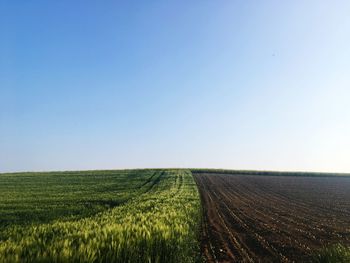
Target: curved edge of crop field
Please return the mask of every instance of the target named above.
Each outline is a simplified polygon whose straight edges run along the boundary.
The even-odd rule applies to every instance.
[[[198,189],[190,170],[179,169],[167,170],[157,171],[157,175],[149,179],[142,185],[146,191],[132,198],[124,204],[107,210],[92,216],[74,220],[62,220],[58,219],[50,223],[34,224],[27,226],[19,226],[7,228],[0,241],[0,262],[114,262],[200,262],[200,245],[199,240],[201,216],[201,206]]]

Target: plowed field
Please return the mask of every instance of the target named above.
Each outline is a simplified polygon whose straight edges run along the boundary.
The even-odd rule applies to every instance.
[[[263,176],[230,174],[194,173],[194,177],[199,187],[204,211],[202,242],[202,252],[207,262],[308,262],[315,250],[334,243],[350,244],[350,177]]]

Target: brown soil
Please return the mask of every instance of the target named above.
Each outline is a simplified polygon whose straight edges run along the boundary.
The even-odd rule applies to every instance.
[[[200,191],[203,209],[202,254],[207,262],[308,262],[317,249],[336,243],[350,244],[350,177],[315,177],[293,176],[260,176],[231,174],[193,173]]]

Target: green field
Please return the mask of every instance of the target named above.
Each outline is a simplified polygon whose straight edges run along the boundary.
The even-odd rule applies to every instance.
[[[199,244],[198,240],[201,214],[198,191],[189,170],[126,170],[124,171],[99,171],[32,173],[0,174],[0,262],[193,262],[198,260]]]
[[[238,171],[195,169],[191,170],[181,169],[145,169],[136,170],[61,172],[29,173],[16,173],[0,174],[0,263],[35,262],[85,262],[89,263],[106,262],[200,262],[205,259],[200,253],[202,210],[198,190],[191,172],[213,173],[230,174],[272,176],[337,176],[337,174],[286,173],[258,171]],[[316,251],[313,261],[318,263],[333,262],[349,262],[350,252],[348,247],[339,244]]]

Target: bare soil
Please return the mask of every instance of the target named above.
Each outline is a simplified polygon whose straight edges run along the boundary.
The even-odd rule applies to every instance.
[[[350,245],[350,177],[282,176],[241,175],[237,174],[194,173],[194,177],[199,188],[203,207],[202,254],[207,262],[309,262],[317,249],[337,243]]]

